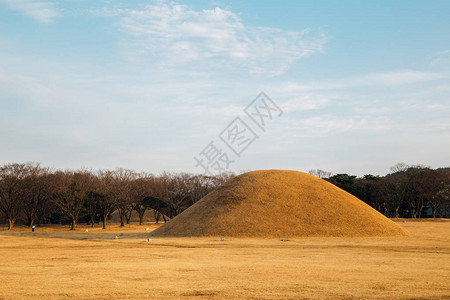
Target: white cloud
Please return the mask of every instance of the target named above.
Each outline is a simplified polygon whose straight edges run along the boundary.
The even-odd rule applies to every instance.
[[[357,85],[395,85],[414,84],[416,83],[441,79],[445,76],[439,73],[407,70],[405,71],[393,72],[387,73],[375,74],[360,78],[359,80],[355,80],[354,83]]]
[[[446,67],[450,66],[450,50],[444,50],[446,51],[441,51],[434,54],[429,57],[428,60],[431,66]]]
[[[280,106],[284,112],[291,112],[306,111],[318,109],[322,108],[330,104],[330,102],[337,100],[341,97],[337,95],[326,95],[310,93],[306,94],[297,95],[294,97],[290,95],[289,99],[285,101],[281,100],[278,105]]]
[[[438,103],[433,103],[426,106],[426,108],[430,110],[438,110],[445,109],[446,107],[445,105]]]
[[[132,39],[126,41],[126,50],[130,52],[129,57],[136,60],[136,56],[157,58],[165,67],[193,62],[198,70],[199,65],[211,67],[226,67],[232,64],[234,68],[244,69],[253,74],[275,76],[281,74],[287,70],[292,63],[302,58],[322,51],[327,39],[323,32],[306,29],[299,31],[286,31],[275,28],[263,27],[250,27],[245,25],[236,13],[216,7],[210,10],[193,10],[186,6],[162,1],[148,6],[141,10],[121,9],[94,11],[93,14],[108,16],[120,16],[119,26]]]
[[[304,92],[308,91],[331,90],[343,89],[355,87],[381,86],[392,87],[425,82],[446,78],[450,75],[443,73],[406,70],[402,71],[370,74],[353,78],[348,78],[343,80],[314,82],[304,83],[305,84],[292,83],[286,84],[283,89],[290,92]]]
[[[0,3],[5,3],[11,9],[19,11],[24,14],[34,19],[39,22],[44,23],[48,23],[53,22],[54,18],[58,16],[58,12],[54,6],[54,3],[45,1],[21,0],[0,0]]]
[[[303,119],[286,118],[282,120],[280,125],[287,134],[291,137],[322,137],[349,132],[353,134],[363,132],[367,134],[377,132],[381,132],[390,128],[391,126],[390,122],[385,116],[360,116],[362,115],[347,116],[328,114],[318,114],[314,116],[307,116]]]

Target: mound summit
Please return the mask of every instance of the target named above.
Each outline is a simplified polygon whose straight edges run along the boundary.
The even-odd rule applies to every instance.
[[[172,220],[152,232],[151,236],[172,237],[190,237],[213,236],[236,237],[277,237],[330,236],[385,236],[408,235],[405,230],[357,198],[328,182],[311,175],[297,171],[279,170],[260,170],[246,173],[233,178],[210,193]]]

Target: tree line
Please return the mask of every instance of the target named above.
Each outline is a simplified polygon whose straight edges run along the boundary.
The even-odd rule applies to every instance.
[[[359,177],[347,174],[338,174],[331,177],[331,173],[319,169],[310,171],[309,173],[326,180],[355,196],[385,215],[389,217],[421,218],[422,217],[450,217],[450,168],[446,168],[432,169],[429,167],[421,165],[408,165],[404,163],[399,163],[391,168],[391,172],[385,176],[366,175]]]
[[[38,163],[11,163],[0,166],[0,210],[8,224],[8,229],[12,229],[20,215],[25,216],[26,223],[30,228],[36,222],[38,226],[44,223],[70,223],[70,228],[74,230],[81,219],[94,226],[95,221],[101,221],[104,229],[108,218],[112,212],[117,211],[120,218],[121,226],[130,223],[131,215],[134,210],[138,213],[141,225],[145,212],[149,209],[153,209],[156,221],[165,217],[173,218],[234,175],[225,173],[219,176],[196,175],[184,173],[171,173],[165,172],[157,176],[125,169],[90,171],[92,170],[54,170],[42,166]]]
[[[69,223],[72,231],[80,221],[92,224],[100,221],[105,229],[106,223],[112,212],[117,211],[122,226],[129,224],[133,212],[137,212],[141,223],[147,210],[152,209],[156,221],[176,216],[234,175],[230,173],[213,176],[165,172],[159,175],[140,173],[127,169],[105,170],[94,171],[82,169],[78,170],[54,170],[36,163],[11,163],[0,166],[0,212],[11,230],[19,217],[23,216],[26,224],[30,227],[37,222],[38,226],[44,223]],[[438,217],[450,217],[450,168],[433,169],[420,165],[408,165],[400,163],[391,168],[391,173],[385,176],[366,175],[362,177],[346,174],[333,175],[320,169],[308,171],[313,175],[326,180],[357,197],[388,217],[405,217],[418,218],[426,216]]]

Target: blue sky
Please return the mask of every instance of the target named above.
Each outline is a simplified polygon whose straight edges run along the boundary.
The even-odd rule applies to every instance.
[[[444,167],[450,164],[450,1],[124,1],[93,1],[83,0],[59,1],[0,0],[0,162],[36,161],[58,168],[109,168],[122,167],[156,173],[164,171],[202,172],[193,160],[212,140],[235,161],[229,167],[234,171],[274,168],[306,171],[319,168],[335,173],[386,174],[391,166],[399,162]],[[283,115],[271,121],[264,132],[257,132],[259,138],[245,150],[241,157],[234,157],[217,136],[237,115],[246,121],[243,110],[262,90],[283,110]]]

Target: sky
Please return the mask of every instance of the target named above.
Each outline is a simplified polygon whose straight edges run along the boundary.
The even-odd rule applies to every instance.
[[[241,172],[260,169],[287,169],[305,171],[318,168],[334,173],[386,175],[395,163],[422,164],[435,168],[450,167],[450,1],[184,1],[0,0],[0,163],[35,161],[56,168],[128,168],[157,174],[163,171],[199,173],[225,171]],[[256,98],[262,91],[267,98]]]

